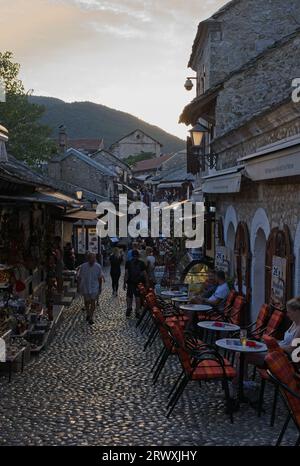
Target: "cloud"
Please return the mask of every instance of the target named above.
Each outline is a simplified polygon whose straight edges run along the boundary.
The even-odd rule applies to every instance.
[[[34,88],[36,94],[41,93],[58,97],[68,100],[91,100],[129,112],[169,130],[183,135],[185,130],[177,126],[178,116],[184,105],[191,99],[191,94],[186,93],[183,87],[184,80],[188,72],[186,68],[192,45],[199,21],[204,19],[224,4],[227,0],[1,0],[0,31],[1,50],[12,50],[21,65],[23,79],[27,88]]]

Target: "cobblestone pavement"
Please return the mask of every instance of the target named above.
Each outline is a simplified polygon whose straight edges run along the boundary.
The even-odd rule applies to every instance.
[[[265,414],[259,419],[252,407],[244,405],[239,413],[235,413],[235,421],[232,426],[224,410],[223,394],[216,384],[205,385],[200,388],[197,383],[190,383],[169,421],[165,416],[166,396],[180,369],[175,357],[168,363],[157,386],[153,389],[149,375],[149,370],[159,349],[159,342],[145,354],[142,350],[145,339],[135,327],[135,318],[127,320],[124,315],[125,299],[123,291],[120,298],[111,298],[109,279],[101,298],[101,305],[97,312],[95,325],[91,327],[86,324],[80,298],[65,312],[63,320],[52,342],[44,352],[27,366],[23,374],[16,374],[9,385],[5,376],[0,376],[0,445],[98,445],[109,446],[126,445],[167,446],[238,445],[273,445],[285,420],[285,409],[280,406],[278,419],[274,428],[269,427],[270,411],[272,400],[272,389],[268,394]],[[295,444],[296,431],[291,426],[284,443]]]

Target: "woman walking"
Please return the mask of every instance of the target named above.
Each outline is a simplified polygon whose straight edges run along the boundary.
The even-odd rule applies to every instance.
[[[112,252],[112,253],[110,257],[110,263],[111,267],[110,272],[112,283],[112,288],[113,296],[118,296],[119,281],[121,273],[121,264],[123,260],[123,258],[120,251],[118,247],[115,247]]]

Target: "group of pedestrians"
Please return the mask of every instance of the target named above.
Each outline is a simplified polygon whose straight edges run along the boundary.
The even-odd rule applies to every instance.
[[[155,270],[155,257],[152,248],[144,243],[134,242],[128,251],[126,259],[124,259],[124,252],[119,248],[115,246],[109,258],[112,290],[112,297],[115,298],[118,296],[122,265],[125,262],[125,268],[123,288],[126,292],[126,316],[129,318],[133,310],[133,302],[135,299],[135,315],[137,319],[140,314],[141,303],[138,285],[142,283],[147,286],[154,285],[155,281],[154,268]],[[93,318],[97,302],[101,293],[102,286],[105,281],[103,270],[101,265],[97,262],[95,254],[88,252],[86,262],[80,266],[77,275],[78,292],[83,296],[87,323],[94,324]]]

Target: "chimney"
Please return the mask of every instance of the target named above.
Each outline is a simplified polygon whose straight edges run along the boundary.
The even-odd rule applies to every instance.
[[[102,137],[99,144],[99,149],[97,150],[103,150],[105,148],[104,143],[104,138]]]
[[[67,148],[67,137],[66,128],[64,125],[60,125],[59,128],[59,152],[63,154],[64,153],[66,152]]]
[[[8,162],[8,158],[6,148],[6,143],[8,140],[8,132],[6,128],[0,125],[0,163],[4,162]]]

